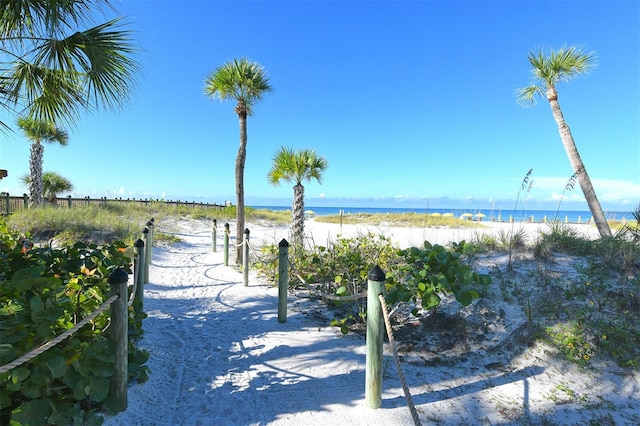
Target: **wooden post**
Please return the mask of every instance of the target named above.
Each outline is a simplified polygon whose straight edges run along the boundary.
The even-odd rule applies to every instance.
[[[224,228],[225,229],[224,234],[224,245],[223,249],[224,251],[223,255],[224,265],[228,267],[229,261],[228,263],[229,251],[229,236],[230,228],[229,230],[230,225],[227,223],[225,223]]]
[[[283,323],[287,322],[287,309],[288,287],[288,251],[289,243],[283,238],[279,244],[279,255],[278,278],[278,322]]]
[[[138,239],[134,244],[134,286],[136,289],[136,293],[135,298],[138,303],[134,303],[134,307],[139,308],[141,313],[143,306],[144,284],[144,267],[145,257],[144,242],[142,239]]]
[[[8,192],[2,192],[0,195],[2,195],[3,198],[5,198],[5,212],[7,216],[11,213],[10,210],[10,196]]]
[[[244,233],[243,250],[243,257],[242,261],[243,267],[243,283],[245,287],[248,286],[249,262],[249,236],[250,232],[249,229],[245,229]]]
[[[154,223],[154,219],[152,218],[147,222],[146,227],[149,228],[149,237],[148,246],[149,244],[148,250],[150,250],[151,252],[154,242],[154,227],[155,229]],[[151,253],[148,254],[151,256]]]
[[[217,220],[214,218],[212,221],[212,244],[213,252],[217,252]]]
[[[376,409],[380,407],[382,402],[383,357],[384,319],[382,313],[382,307],[378,297],[379,294],[384,294],[385,274],[377,264],[368,272],[367,307],[366,340],[366,366],[365,389],[365,401],[368,407]]]
[[[111,378],[111,393],[114,398],[114,409],[118,412],[126,410],[128,404],[127,397],[128,371],[128,293],[127,285],[128,275],[123,269],[116,269],[108,276],[108,281],[111,286],[111,295],[119,295],[118,299],[112,303],[110,308],[111,320],[110,331],[111,329],[111,336],[115,344],[115,360],[114,371]]]
[[[142,283],[145,284],[149,282],[149,260],[150,254],[149,245],[150,247],[149,240],[150,242],[149,235],[149,230],[146,226],[141,234],[143,234],[142,239],[144,243],[145,251],[144,258],[144,262],[142,266],[144,278],[143,277]]]

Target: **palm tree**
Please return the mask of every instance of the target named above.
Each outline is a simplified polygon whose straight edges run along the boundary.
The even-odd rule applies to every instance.
[[[63,130],[56,127],[53,123],[44,121],[38,121],[30,119],[18,118],[18,125],[23,131],[26,137],[31,141],[30,160],[30,179],[29,183],[30,201],[30,206],[39,206],[43,204],[43,178],[42,171],[44,148],[41,142],[52,143],[57,143],[62,146],[66,146],[68,141],[68,134]]]
[[[326,159],[320,156],[313,150],[309,149],[305,149],[298,151],[281,147],[274,157],[272,167],[268,175],[268,181],[274,186],[279,184],[281,180],[291,183],[295,183],[294,188],[294,195],[292,209],[292,236],[294,244],[301,244],[304,232],[304,190],[303,181],[310,181],[315,178],[321,184],[323,172],[328,168],[328,163]]]
[[[542,50],[528,53],[528,59],[533,68],[533,80],[531,85],[517,90],[516,94],[518,102],[525,106],[534,105],[537,95],[546,97],[550,105],[553,116],[557,124],[562,142],[574,172],[580,185],[601,237],[611,236],[612,234],[585,167],[580,156],[568,125],[565,121],[558,100],[556,85],[561,82],[570,81],[573,77],[589,72],[595,65],[595,57],[593,53],[586,53],[581,47],[567,47],[557,50],[551,50],[546,56]]]
[[[69,180],[55,172],[46,172],[42,174],[43,190],[43,194],[44,196],[50,204],[57,204],[57,196],[62,193],[73,191],[73,186]],[[21,179],[25,185],[29,186],[31,181],[31,175],[24,175]]]
[[[122,29],[122,17],[82,30],[85,25],[94,25],[92,16],[100,16],[103,9],[114,10],[109,0],[85,0],[63,1],[37,0],[1,0],[0,8],[0,105],[11,110],[19,105],[27,119],[43,122],[74,124],[81,110],[96,108],[101,105],[111,108],[122,106],[130,94],[134,79],[139,67],[133,56],[136,50],[131,42],[130,32]]]
[[[204,90],[205,95],[225,101],[231,99],[236,101],[235,112],[238,116],[240,129],[240,143],[235,164],[236,196],[237,200],[236,211],[236,233],[237,241],[242,241],[244,229],[244,171],[246,156],[247,132],[247,117],[252,115],[252,107],[256,102],[261,100],[265,93],[272,91],[269,80],[263,67],[257,63],[243,58],[239,60],[235,59],[219,67],[206,78]],[[237,247],[236,263],[241,263],[242,257],[242,247]]]

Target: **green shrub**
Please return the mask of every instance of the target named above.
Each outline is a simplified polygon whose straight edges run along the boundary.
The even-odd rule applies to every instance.
[[[80,243],[57,250],[49,247],[30,249],[28,243],[17,245],[18,235],[7,230],[4,221],[0,219],[0,330],[3,337],[0,346],[0,365],[4,365],[61,334],[95,311],[109,297],[110,289],[107,280],[110,273],[120,267],[130,272],[131,259],[127,257],[124,243],[118,241],[104,246]],[[0,375],[0,417],[21,424],[91,424],[101,421],[93,412],[110,404],[110,378],[115,360],[114,344],[105,330],[110,323],[107,314],[100,314],[95,319],[59,344],[26,363]],[[129,369],[135,374],[131,379],[145,380],[147,353],[136,348],[130,340]],[[130,337],[139,337],[141,332],[140,322],[144,314],[136,316],[132,306],[129,317]]]

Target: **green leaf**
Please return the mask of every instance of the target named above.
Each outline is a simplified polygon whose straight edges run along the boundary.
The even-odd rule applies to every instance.
[[[46,361],[46,365],[50,371],[53,378],[60,378],[66,373],[67,367],[65,360],[61,355],[57,355]]]
[[[438,295],[434,293],[431,293],[427,295],[422,299],[422,307],[428,310],[438,307],[440,304],[441,299]]]
[[[348,325],[346,324],[342,324],[341,327],[341,333],[345,335],[349,333],[350,330]]]
[[[0,364],[3,365],[12,361],[16,358],[18,354],[18,350],[14,348],[11,344],[0,344]]]
[[[20,367],[12,369],[11,379],[13,383],[18,383],[23,381],[27,379],[30,375],[31,374],[29,369],[25,367]]]
[[[347,292],[347,287],[345,286],[340,286],[336,291],[336,295],[341,296],[345,295]]]
[[[464,306],[467,306],[471,304],[474,299],[479,298],[479,295],[477,291],[473,290],[468,290],[460,292],[459,292],[455,294],[456,300]]]
[[[95,377],[91,379],[90,386],[91,389],[90,394],[91,400],[95,402],[100,402],[104,400],[107,396],[109,392],[110,388],[110,380],[107,378],[99,377]]]
[[[17,422],[17,424],[22,425],[37,426],[45,424],[52,411],[51,405],[49,401],[45,399],[35,399],[22,404],[14,410],[13,410],[11,418],[12,422]]]
[[[44,304],[41,298],[37,296],[35,296],[31,298],[30,303],[30,307],[32,314],[32,318],[35,322],[38,319],[33,318],[35,313],[36,314],[44,311]]]
[[[20,389],[20,391],[25,397],[29,399],[33,399],[40,398],[42,395],[44,386],[34,383],[30,380],[23,383]]]
[[[25,268],[17,270],[13,275],[11,279],[14,283],[16,283],[22,280],[27,280],[39,278],[43,275],[44,271],[44,266],[33,266],[31,267]]]

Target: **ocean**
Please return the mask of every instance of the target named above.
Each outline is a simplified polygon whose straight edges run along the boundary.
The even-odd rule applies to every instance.
[[[462,209],[458,208],[448,209],[431,208],[427,209],[413,208],[358,207],[319,207],[307,206],[304,210],[319,216],[328,215],[339,215],[341,211],[344,215],[364,213],[368,214],[385,213],[404,213],[451,214],[455,217],[460,217],[464,214],[471,214],[473,219],[477,219],[478,214],[483,214],[482,221],[508,221],[512,219],[517,222],[538,222],[558,220],[571,223],[588,223],[592,221],[592,216],[589,211],[545,210],[531,210],[489,209]],[[632,212],[604,212],[608,220],[634,220]],[[252,206],[253,208],[279,211],[284,210],[291,210],[291,207],[279,206]]]

